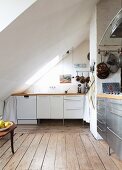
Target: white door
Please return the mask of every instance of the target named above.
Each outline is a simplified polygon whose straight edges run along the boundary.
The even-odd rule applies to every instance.
[[[30,96],[26,97],[22,96],[17,96],[17,119],[36,119],[36,96]]]
[[[48,96],[37,96],[37,119],[50,119],[50,97]]]
[[[63,119],[63,96],[60,96],[56,95],[54,96],[50,96],[50,107],[51,115],[51,119]]]

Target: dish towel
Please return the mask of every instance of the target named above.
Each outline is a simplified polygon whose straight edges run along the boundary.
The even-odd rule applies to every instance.
[[[7,121],[7,120],[10,121],[14,121],[12,122],[17,123],[17,103],[16,96],[11,96],[5,100],[4,110],[3,113],[4,111],[3,115],[3,119]]]
[[[87,122],[88,123],[90,123],[90,115],[89,102],[89,98],[87,94],[86,95],[84,101],[84,109],[83,120]]]

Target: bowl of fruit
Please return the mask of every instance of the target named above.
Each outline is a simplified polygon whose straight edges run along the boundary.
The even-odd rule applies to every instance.
[[[0,131],[2,131],[6,130],[12,126],[13,124],[13,122],[9,121],[0,120]]]

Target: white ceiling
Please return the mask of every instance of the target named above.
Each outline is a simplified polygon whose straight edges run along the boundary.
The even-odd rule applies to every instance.
[[[24,11],[28,8],[36,1],[38,0],[31,0],[27,1],[23,0],[0,0],[0,31],[2,31],[4,29],[14,20]]]
[[[20,91],[26,88],[25,83],[30,77],[44,65],[58,55],[60,56],[65,54],[65,52],[73,47],[75,47],[83,41],[89,37],[89,24],[90,18],[97,0],[39,0],[35,3],[21,15],[5,29],[0,33],[0,60],[1,58],[0,67],[0,87],[1,91],[0,94],[0,98],[5,98],[15,91]]]

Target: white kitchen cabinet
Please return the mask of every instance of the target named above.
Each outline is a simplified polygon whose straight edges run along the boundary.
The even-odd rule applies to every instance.
[[[83,117],[83,106],[84,96],[64,96],[64,119],[82,119]]]
[[[28,124],[30,119],[30,123],[34,123],[34,125],[37,121],[36,120],[36,96],[17,96],[17,117],[18,123],[25,123],[27,122]]]
[[[63,96],[59,95],[58,97],[58,95],[52,96],[54,95],[50,96],[50,111],[51,119],[63,119]]]
[[[78,96],[74,95],[74,96],[52,95],[48,95],[50,96],[37,96],[37,119],[82,119],[83,117],[83,104],[84,96]]]
[[[51,118],[50,113],[50,96],[44,96],[46,95],[42,96],[37,96],[37,119],[50,119]]]

